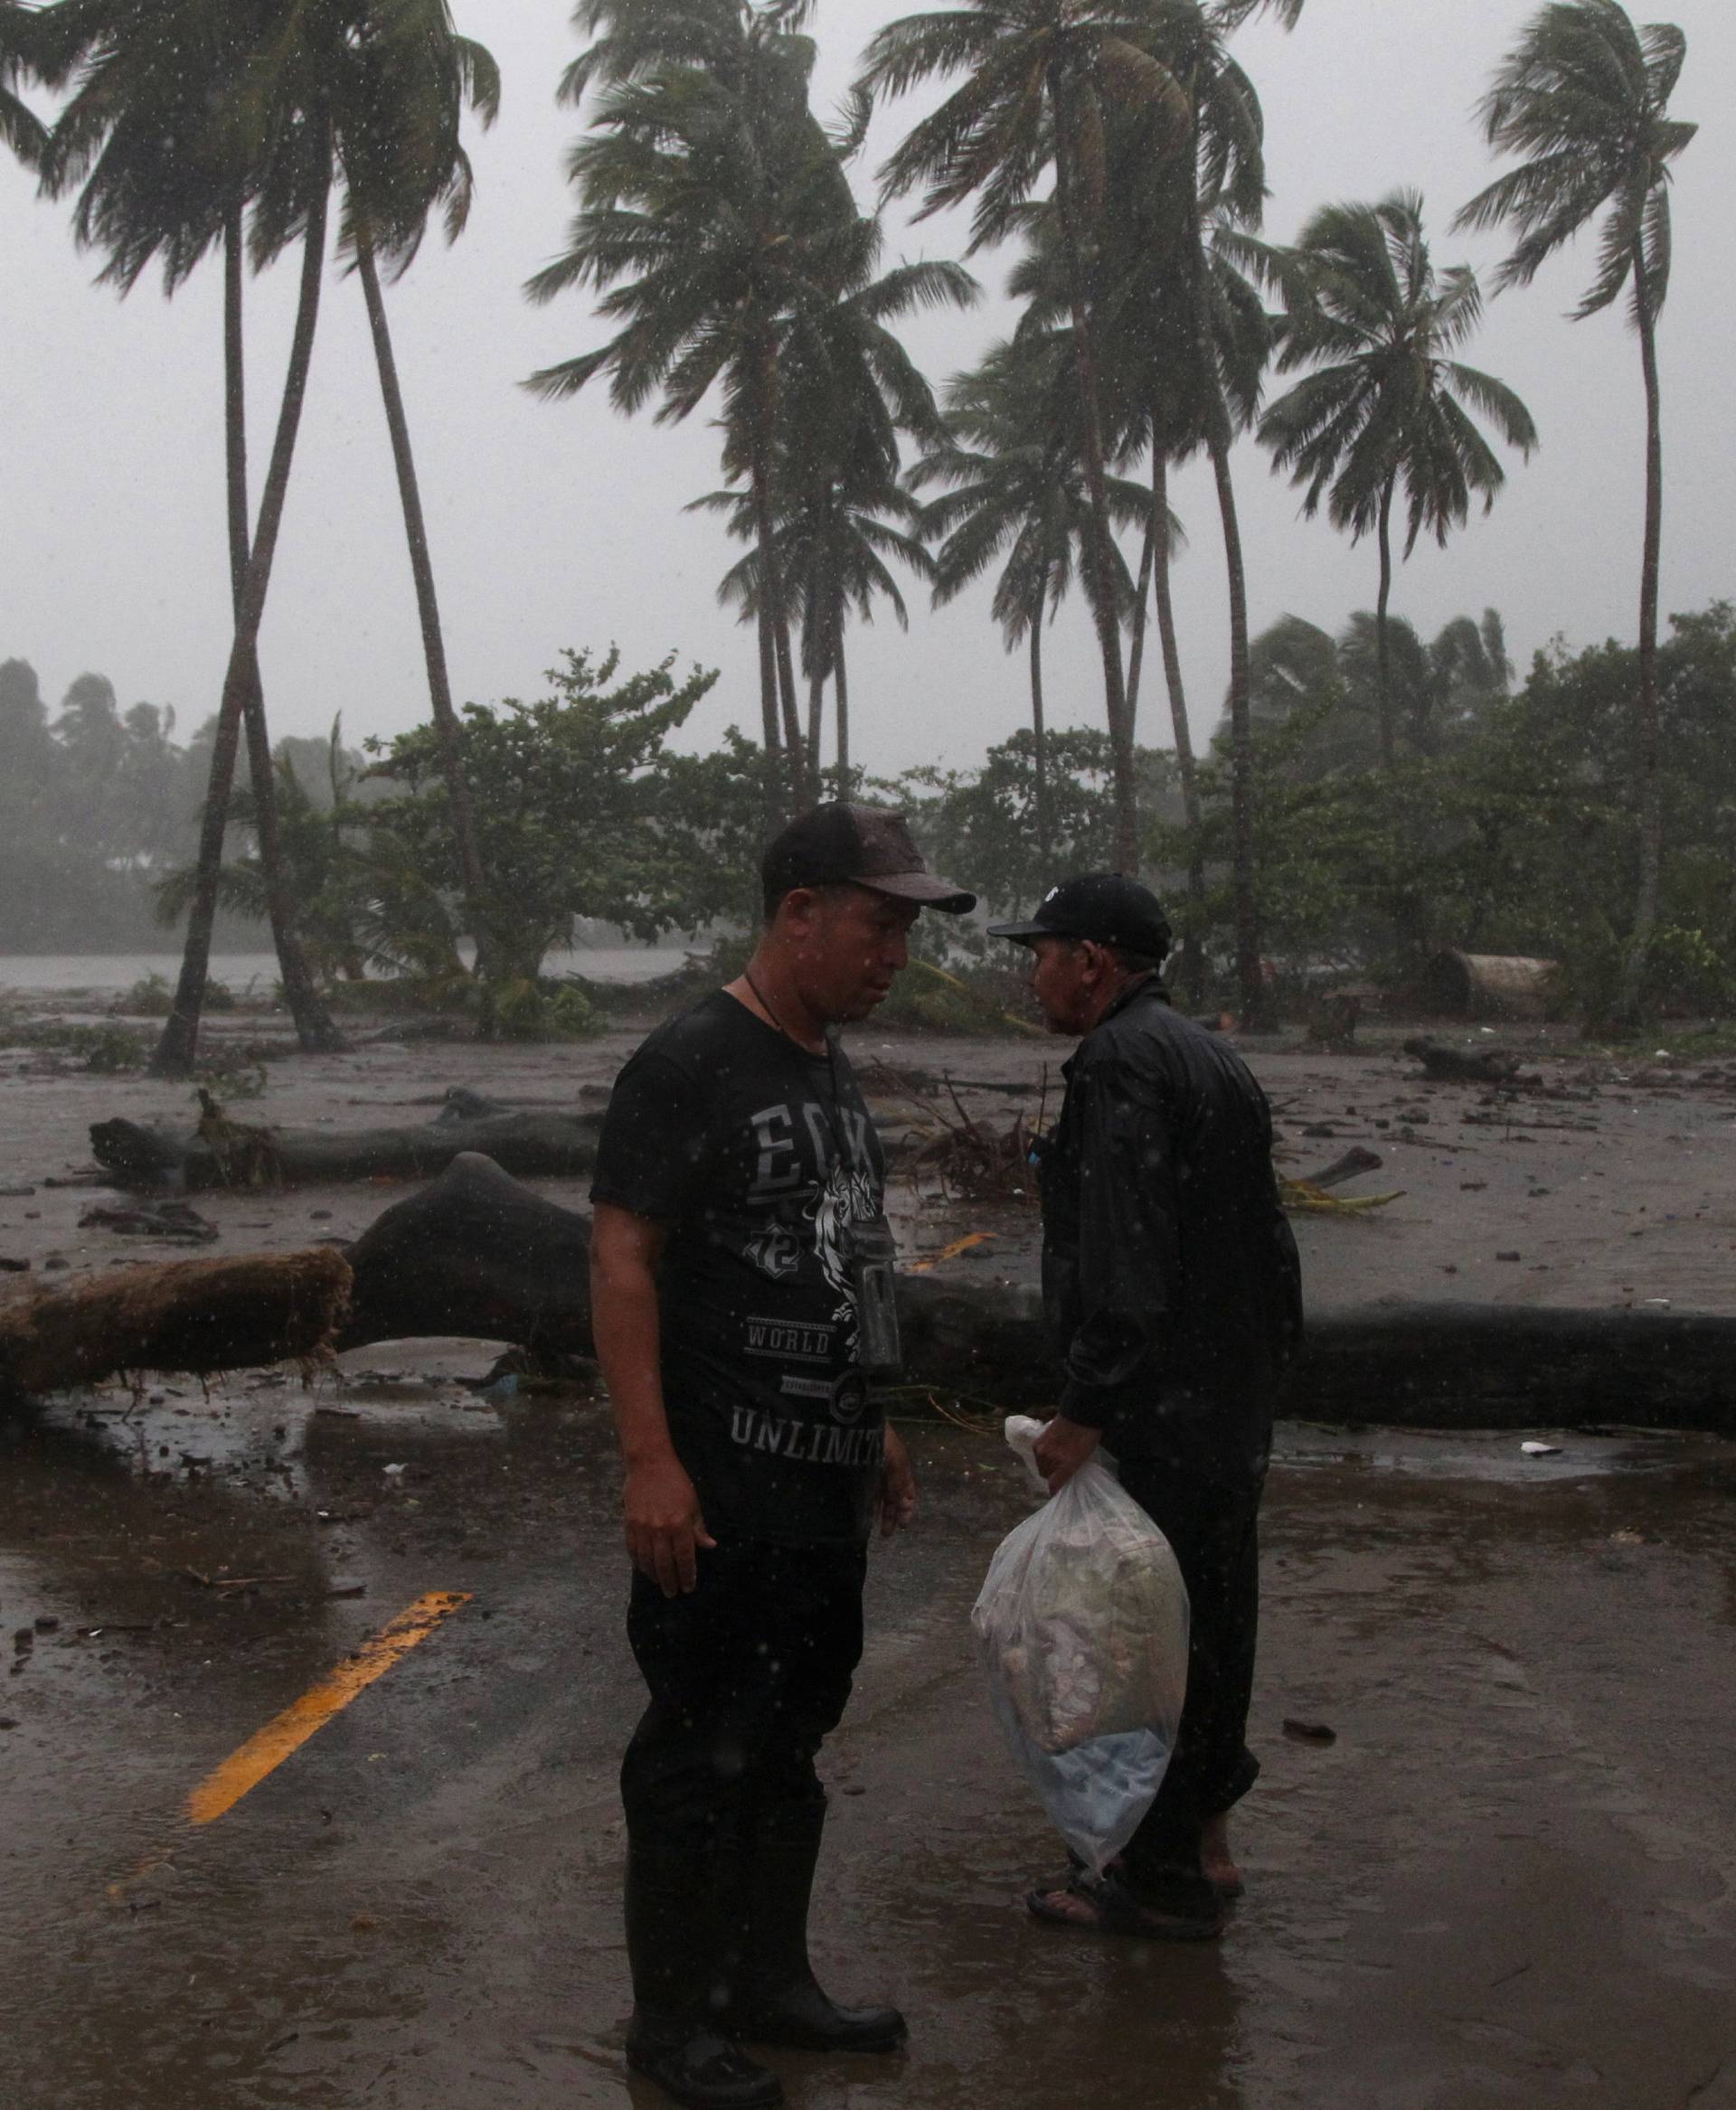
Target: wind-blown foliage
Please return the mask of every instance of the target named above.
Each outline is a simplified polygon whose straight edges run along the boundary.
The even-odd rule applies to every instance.
[[[1033,807],[1036,843],[1044,848],[1059,840],[1051,805],[1042,661],[1043,629],[1066,597],[1092,527],[1081,432],[1082,414],[1069,345],[1056,334],[1024,329],[1014,339],[994,344],[976,369],[955,377],[947,391],[948,438],[911,466],[913,487],[948,486],[922,511],[923,533],[939,544],[934,564],[934,600],[943,606],[999,563],[990,608],[1009,651],[1028,640],[1032,726]],[[1118,524],[1142,524],[1149,509],[1146,493],[1120,477],[1106,477],[1106,493]],[[1111,549],[1118,608],[1130,604],[1133,589],[1118,544]]]
[[[1539,11],[1498,70],[1481,109],[1490,146],[1522,159],[1463,208],[1457,225],[1511,227],[1516,240],[1496,278],[1498,287],[1528,285],[1549,257],[1601,215],[1598,271],[1575,312],[1579,320],[1600,312],[1628,290],[1630,316],[1640,340],[1646,410],[1646,466],[1639,615],[1637,747],[1642,805],[1638,896],[1619,1004],[1628,1022],[1638,1015],[1652,931],[1656,921],[1662,860],[1657,640],[1662,504],[1661,414],[1655,330],[1668,291],[1672,253],[1669,193],[1673,165],[1698,128],[1667,115],[1687,49],[1680,28],[1661,23],[1637,30],[1617,0],[1552,0]]]
[[[1537,440],[1532,416],[1513,390],[1454,355],[1478,326],[1482,303],[1476,274],[1463,264],[1436,272],[1423,231],[1421,198],[1413,192],[1396,192],[1374,204],[1335,204],[1316,212],[1291,250],[1259,250],[1259,259],[1285,294],[1286,318],[1278,363],[1279,372],[1312,371],[1266,410],[1259,436],[1304,493],[1303,511],[1311,517],[1325,497],[1332,523],[1356,541],[1373,532],[1380,544],[1381,581],[1375,617],[1382,750],[1390,766],[1397,752],[1386,654],[1392,565],[1391,523],[1394,497],[1402,490],[1406,517],[1405,558],[1426,530],[1444,547],[1450,531],[1465,523],[1474,495],[1489,510],[1505,473],[1472,413],[1490,419],[1506,441],[1528,456]]]
[[[615,408],[630,416],[659,397],[658,422],[684,420],[720,387],[730,463],[745,466],[765,587],[761,642],[762,714],[766,746],[797,773],[802,744],[783,589],[774,542],[780,358],[793,317],[815,318],[870,280],[882,242],[878,225],[856,212],[837,146],[811,115],[807,97],[814,52],[780,9],[710,5],[671,8],[666,21],[637,5],[606,9],[601,4],[580,11],[588,27],[609,22],[611,31],[568,78],[573,93],[598,83],[591,127],[569,155],[569,174],[581,201],[564,254],[532,278],[526,290],[539,302],[582,287],[600,293],[596,311],[618,330],[603,346],[534,373],[527,385],[547,399],[566,398],[608,372]]]
[[[1135,871],[1139,852],[1135,784],[1114,572],[1112,519],[1107,487],[1107,424],[1093,346],[1090,289],[1109,218],[1105,114],[1111,102],[1139,116],[1158,155],[1179,153],[1189,136],[1193,106],[1165,40],[1188,11],[1158,0],[974,0],[963,8],[903,18],[882,28],[868,47],[861,85],[865,95],[892,98],[935,78],[967,77],[934,111],[916,123],[881,172],[883,194],[923,191],[922,216],[974,200],[972,248],[1000,239],[1015,227],[1041,178],[1052,167],[1061,248],[1067,276],[1090,517],[1086,546],[1088,588],[1103,667],[1106,713],[1115,767],[1118,862]]]

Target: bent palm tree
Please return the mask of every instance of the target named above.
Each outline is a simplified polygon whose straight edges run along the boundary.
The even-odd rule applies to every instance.
[[[1304,493],[1303,512],[1312,517],[1325,496],[1332,523],[1356,541],[1371,532],[1377,537],[1381,572],[1375,615],[1378,718],[1382,761],[1390,771],[1397,761],[1388,620],[1392,579],[1392,512],[1401,485],[1406,506],[1405,558],[1426,528],[1443,547],[1451,530],[1464,524],[1474,495],[1488,511],[1505,481],[1505,471],[1471,415],[1480,411],[1527,457],[1538,440],[1531,414],[1512,389],[1452,356],[1480,321],[1481,296],[1476,274],[1463,264],[1437,273],[1423,231],[1421,198],[1415,192],[1396,192],[1375,204],[1330,204],[1309,219],[1293,251],[1264,250],[1264,262],[1285,296],[1286,323],[1278,364],[1279,371],[1314,370],[1268,409],[1259,436]]]
[[[620,327],[604,346],[533,374],[526,385],[548,400],[571,396],[607,371],[615,408],[630,415],[659,394],[658,422],[683,421],[721,384],[730,464],[745,467],[762,573],[761,693],[767,756],[783,755],[789,793],[798,793],[802,742],[783,589],[774,542],[781,344],[791,314],[828,306],[840,288],[861,285],[872,265],[878,231],[854,212],[837,148],[814,119],[807,103],[813,47],[783,29],[779,16],[726,8],[703,24],[722,55],[705,66],[671,61],[656,43],[640,59],[618,52],[609,66],[590,133],[572,150],[568,168],[581,200],[566,253],[528,281],[527,293],[539,303],[586,284],[602,292],[598,312]],[[775,761],[767,775],[772,817],[778,807]]]
[[[1103,413],[1092,336],[1091,300],[1105,221],[1105,102],[1146,113],[1156,141],[1176,153],[1188,135],[1189,98],[1160,48],[1167,8],[1132,0],[972,0],[961,8],[901,19],[882,29],[869,45],[862,86],[869,95],[897,95],[938,76],[965,72],[968,78],[930,116],[920,120],[884,165],[882,189],[890,196],[925,187],[924,215],[976,198],[972,249],[1007,232],[1045,168],[1052,167],[1081,400],[1085,475],[1091,507],[1086,573],[1103,668],[1107,715],[1114,759],[1118,860],[1131,873],[1139,863],[1137,793],[1120,644]]]
[[[775,471],[778,560],[789,610],[802,621],[803,668],[810,685],[809,724],[805,746],[808,796],[820,796],[820,704],[827,678],[837,690],[839,785],[849,783],[849,715],[844,640],[849,610],[870,621],[876,597],[887,597],[901,626],[908,626],[902,598],[885,560],[896,559],[927,578],[932,568],[927,550],[910,531],[921,509],[899,482],[903,435],[931,447],[945,432],[931,391],[892,326],[919,308],[969,306],[979,290],[973,277],[954,263],[905,263],[832,299],[792,310],[780,334],[778,439]],[[757,551],[729,572],[720,590],[752,615],[762,610],[762,566]],[[753,540],[751,498],[723,492],[695,503],[732,513],[732,532]],[[750,466],[733,447],[725,447],[725,467],[740,480]]]
[[[51,17],[54,65],[64,73],[82,68],[77,89],[57,122],[43,157],[43,185],[51,193],[80,184],[73,227],[79,242],[108,251],[101,275],[126,293],[153,259],[160,259],[172,294],[214,245],[225,250],[225,416],[231,596],[239,639],[250,552],[245,464],[241,296],[241,229],[249,198],[259,193],[262,132],[256,108],[270,25],[256,7],[214,11],[192,0],[151,8],[138,0],[77,0]],[[278,852],[275,788],[256,653],[257,627],[242,655],[233,707],[219,713],[202,825],[205,881],[190,918],[181,990],[159,1056],[171,1071],[191,1066],[217,901],[217,873],[241,729],[247,731],[265,894],[286,996],[302,1046],[313,1050],[335,1046],[339,1037],[315,989],[295,928],[294,899]]]
[[[370,128],[354,127],[342,148],[345,183],[344,241],[362,285],[401,499],[441,772],[449,802],[467,912],[476,944],[476,972],[486,975],[489,952],[487,883],[464,770],[427,525],[379,268],[382,250],[393,278],[401,277],[419,250],[430,213],[441,210],[448,242],[455,240],[467,222],[474,190],[473,172],[459,133],[467,106],[488,127],[498,114],[501,80],[494,59],[483,46],[456,33],[448,0],[412,0],[411,34],[387,88],[411,120],[412,153],[406,167],[400,157],[378,155]]]
[[[41,18],[37,9],[18,5],[18,0],[0,0],[0,145],[14,154],[27,167],[38,167],[48,139],[47,128],[18,92],[27,79],[44,77],[49,71]]]
[[[1657,631],[1662,499],[1660,393],[1656,332],[1668,288],[1671,255],[1670,167],[1698,128],[1666,112],[1685,58],[1685,37],[1675,25],[1657,24],[1637,30],[1617,0],[1553,0],[1535,15],[1498,71],[1480,108],[1488,141],[1496,151],[1527,157],[1469,202],[1454,224],[1482,229],[1506,222],[1518,238],[1497,276],[1497,287],[1527,285],[1550,256],[1602,214],[1599,268],[1573,319],[1599,313],[1628,290],[1630,316],[1639,338],[1646,412],[1646,485],[1638,640],[1639,872],[1633,930],[1615,1007],[1619,1019],[1635,1021],[1656,917],[1662,852],[1657,675]]]
[[[993,347],[976,369],[955,378],[948,391],[948,438],[911,466],[912,486],[950,485],[923,508],[923,532],[939,544],[935,560],[933,601],[944,606],[999,562],[991,608],[1009,652],[1028,639],[1035,821],[1040,856],[1046,861],[1053,846],[1054,826],[1043,676],[1043,630],[1069,591],[1076,567],[1090,546],[1092,512],[1083,456],[1079,400],[1068,347],[1053,334],[1031,329]],[[1104,486],[1114,517],[1125,523],[1143,523],[1149,504],[1143,489],[1111,476]],[[1129,605],[1133,589],[1118,548],[1110,546],[1118,608]]]

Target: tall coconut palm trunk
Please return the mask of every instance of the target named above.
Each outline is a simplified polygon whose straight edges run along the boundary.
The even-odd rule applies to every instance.
[[[299,1043],[306,1052],[330,1051],[343,1042],[318,995],[295,928],[294,899],[282,858],[274,770],[257,651],[250,655],[243,719],[255,809],[255,827],[268,914],[285,995]],[[228,215],[224,239],[224,307],[226,481],[232,610],[238,626],[250,542],[245,407],[243,214],[238,203]]]
[[[1043,670],[1042,636],[1047,598],[1047,570],[1039,579],[1039,589],[1030,624],[1029,669],[1033,747],[1034,815],[1040,857],[1046,865],[1052,852],[1053,838]]]
[[[1268,1030],[1271,1022],[1271,1004],[1262,969],[1255,886],[1253,750],[1249,679],[1249,653],[1245,570],[1230,461],[1227,416],[1220,415],[1209,447],[1222,521],[1231,621],[1230,697],[1232,761],[1232,844],[1236,973],[1243,1027],[1255,1031]]]
[[[1375,624],[1379,736],[1383,767],[1390,774],[1396,767],[1396,743],[1391,680],[1389,614],[1393,570],[1391,542],[1391,513],[1396,476],[1389,474],[1382,487],[1379,508],[1377,532],[1380,570]]]
[[[258,531],[250,551],[238,600],[235,630],[218,714],[197,854],[196,877],[181,969],[172,1009],[151,1063],[153,1074],[177,1078],[190,1072],[196,1054],[235,762],[248,695],[254,681],[257,647],[282,519],[316,335],[327,224],[328,186],[316,184],[308,208],[298,305],[281,408],[261,504]]]
[[[844,626],[840,617],[835,643],[834,675],[836,739],[836,796],[841,799],[849,799],[851,787],[851,768],[849,737],[849,704]]]
[[[762,831],[767,843],[776,834],[788,817],[788,777],[779,718],[778,688],[775,637],[770,612],[762,595],[756,614],[756,622],[762,721],[762,739],[765,762]]]
[[[1213,470],[1223,534],[1231,631],[1230,704],[1231,754],[1232,855],[1236,974],[1242,1023],[1247,1030],[1266,1030],[1271,1022],[1272,1008],[1262,971],[1254,871],[1253,758],[1245,566],[1230,461],[1233,435],[1214,338],[1207,257],[1198,191],[1198,130],[1188,152],[1188,250],[1207,447]]]
[[[1129,636],[1129,651],[1126,677],[1127,713],[1131,734],[1136,729],[1143,669],[1147,623],[1147,609],[1155,565],[1156,529],[1155,518],[1148,519],[1142,542],[1140,563],[1137,579]]]
[[[1618,990],[1616,1014],[1619,1022],[1633,1024],[1640,1015],[1646,969],[1658,913],[1661,872],[1662,825],[1659,766],[1660,748],[1657,656],[1662,492],[1661,400],[1651,289],[1642,244],[1634,246],[1635,302],[1638,321],[1646,407],[1646,494],[1638,643],[1639,689],[1637,751],[1638,783],[1638,881],[1633,929]]]
[[[1187,892],[1190,928],[1183,946],[1179,967],[1182,988],[1188,1004],[1197,1007],[1203,995],[1204,871],[1197,767],[1194,750],[1175,617],[1172,582],[1173,549],[1167,494],[1167,452],[1154,447],[1152,466],[1153,521],[1156,538],[1154,555],[1153,593],[1188,842]]]
[[[821,759],[826,674],[822,670],[809,675],[806,750],[808,773],[817,799],[822,778]]]
[[[426,523],[406,414],[372,237],[364,222],[358,222],[354,254],[364,298],[398,484],[417,604],[430,704],[441,771],[450,807],[467,919],[476,947],[476,973],[486,975],[489,963],[489,917],[486,877],[477,842],[473,804],[461,760],[459,728],[454,705]]]
[[[1056,193],[1067,270],[1078,383],[1081,401],[1086,481],[1090,503],[1088,543],[1090,595],[1102,661],[1110,747],[1117,866],[1129,876],[1137,875],[1140,862],[1134,756],[1121,656],[1100,404],[1082,253],[1083,235],[1062,84],[1052,74],[1049,88],[1056,130]]]

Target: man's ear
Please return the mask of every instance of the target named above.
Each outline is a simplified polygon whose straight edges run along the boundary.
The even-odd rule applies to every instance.
[[[811,888],[798,887],[788,890],[780,904],[779,913],[790,928],[804,930],[810,927],[814,919],[820,898],[816,890]]]

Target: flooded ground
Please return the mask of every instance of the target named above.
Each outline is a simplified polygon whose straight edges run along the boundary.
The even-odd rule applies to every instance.
[[[183,962],[180,952],[140,952],[123,954],[0,954],[0,991],[26,996],[56,995],[89,991],[108,1000],[155,975],[173,987]],[[542,971],[551,975],[578,975],[602,981],[634,984],[678,969],[684,956],[679,947],[597,946],[549,954]],[[210,975],[238,996],[265,994],[278,984],[280,970],[275,951],[213,952],[209,962]],[[459,949],[467,957],[471,949],[467,941]]]
[[[928,1423],[920,1529],[873,1560],[872,1640],[853,1710],[826,1763],[835,1792],[816,1946],[841,1991],[897,1996],[911,2014],[911,2052],[893,2065],[778,2058],[795,2102],[825,2110],[1089,2101],[1108,2110],[1736,2109],[1736,1749],[1730,1685],[1736,1608],[1736,1447],[1706,1438],[1557,1436],[1552,1455],[1524,1456],[1518,1438],[1287,1428],[1267,1507],[1265,1620],[1253,1737],[1265,1766],[1240,1832],[1250,1894],[1222,1945],[1188,1951],[1074,1939],[1027,1921],[1018,1894],[1056,1865],[1054,1843],[995,1738],[968,1644],[967,1613],[992,1548],[1025,1501],[990,1439]],[[283,1371],[59,1400],[37,1421],[0,1425],[0,2105],[6,2110],[526,2110],[661,2100],[626,2078],[616,1765],[640,1693],[625,1646],[612,1448],[602,1408],[580,1395],[488,1389],[486,1344],[424,1342],[368,1350],[308,1395]],[[1442,1298],[1736,1312],[1736,1069],[1602,1064],[1541,1044],[1547,1095],[1495,1103],[1478,1087],[1423,1087],[1396,1048],[1355,1057],[1256,1049],[1292,1170],[1307,1173],[1357,1143],[1385,1161],[1350,1192],[1403,1192],[1373,1217],[1299,1222],[1313,1308]],[[0,1252],[29,1263],[16,1287],[177,1251],[80,1224],[91,1120],[189,1120],[188,1091],[19,1048],[0,1052]],[[431,1119],[448,1085],[557,1106],[611,1075],[637,1033],[580,1046],[491,1050],[383,1039],[336,1058],[275,1063],[242,1119],[347,1126]],[[895,1078],[949,1075],[973,1118],[1001,1126],[1058,1090],[1055,1042],[908,1041],[865,1031],[857,1045],[887,1114],[901,1110]],[[374,1184],[197,1195],[227,1254],[352,1236],[405,1189]],[[277,1719],[326,1691],[330,1718],[210,1823],[192,1823],[189,1802]],[[986,1269],[1029,1233],[1029,1201],[934,1202],[900,1212],[913,1250],[983,1229]],[[373,1639],[421,1606],[426,1638],[376,1659]],[[1330,1725],[1330,1745],[1287,1737],[1286,1719]],[[540,1186],[582,1206],[582,1180]]]
[[[795,2102],[821,2109],[1091,2101],[1110,2110],[1477,2109],[1723,2110],[1736,2102],[1736,1760],[1729,1694],[1736,1611],[1736,1451],[1708,1439],[1563,1439],[1557,1457],[1526,1459],[1512,1436],[1441,1439],[1286,1429],[1267,1507],[1265,1621],[1252,1735],[1265,1766],[1239,1832],[1250,1892],[1221,1946],[1180,1949],[1070,1937],[1027,1921],[1018,1896],[1057,1860],[1043,1823],[995,1740],[966,1622],[990,1549],[1026,1502],[990,1440],[931,1425],[916,1431],[926,1490],[920,1528],[873,1559],[871,1645],[849,1718],[824,1762],[835,1793],[816,1947],[841,1988],[898,1997],[913,2028],[901,2062],[776,2058]],[[541,2110],[659,2099],[626,2078],[616,1765],[640,1695],[619,1628],[624,1580],[602,1410],[577,1396],[486,1400],[455,1380],[484,1374],[487,1357],[456,1342],[431,1350],[426,1381],[377,1349],[309,1399],[285,1386],[160,1397],[127,1418],[67,1402],[0,1450],[0,1604],[12,1671],[0,1683],[0,1941],[9,1999],[0,2096],[11,2110],[231,2110],[256,2105]],[[416,1599],[438,1591],[468,1599],[214,1823],[190,1825],[187,1798],[228,1757]],[[1331,1727],[1330,1746],[1287,1737],[1287,1718]]]

